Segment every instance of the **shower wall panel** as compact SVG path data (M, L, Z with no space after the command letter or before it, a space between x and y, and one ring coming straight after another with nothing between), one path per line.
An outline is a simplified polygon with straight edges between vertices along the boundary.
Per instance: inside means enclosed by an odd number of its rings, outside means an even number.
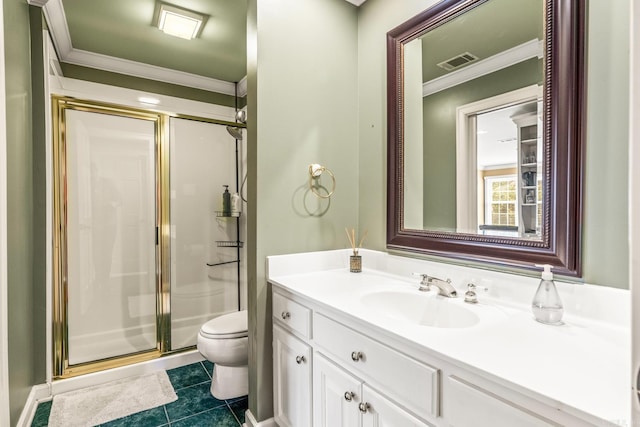
M217 242L236 242L237 222L235 218L217 217L216 212L222 210L223 185L228 185L231 193L236 192L236 143L223 126L191 120L172 118L170 122L170 185L171 203L170 207L171 235L171 346L173 350L195 345L198 331L204 322L220 315L238 310L238 286L237 265L234 261L238 260L237 247L218 247ZM210 267L206 264L229 263Z

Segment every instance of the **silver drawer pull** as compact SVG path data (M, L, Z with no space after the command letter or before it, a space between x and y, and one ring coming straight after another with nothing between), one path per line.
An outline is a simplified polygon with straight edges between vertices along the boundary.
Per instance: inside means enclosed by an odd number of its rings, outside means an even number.
M358 406L359 410L363 413L366 413L370 407L369 403L365 402L361 402Z
M306 361L305 357L304 355L300 355L296 357L296 362L297 364L301 364Z
M346 401L350 402L352 401L354 396L355 396L353 392L351 392L347 391L346 393L345 391L344 397Z
M351 356L352 360L356 362L363 359L363 355L362 352L357 351L357 352L355 351L351 353Z
M282 319L285 320L289 318L290 318L290 313L285 311L284 310L281 314Z

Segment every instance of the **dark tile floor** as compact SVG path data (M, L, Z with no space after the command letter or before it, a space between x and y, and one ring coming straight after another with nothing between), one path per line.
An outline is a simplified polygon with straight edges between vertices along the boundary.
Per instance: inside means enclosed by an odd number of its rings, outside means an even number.
M239 398L223 401L214 398L210 393L211 375L214 364L204 361L166 371L179 399L168 404L112 421L100 426L109 427L122 427L126 426L145 427L187 427L191 426L206 427L238 427L244 423L244 414L248 406L247 396ZM44 402L39 404L31 427L47 427L52 402Z

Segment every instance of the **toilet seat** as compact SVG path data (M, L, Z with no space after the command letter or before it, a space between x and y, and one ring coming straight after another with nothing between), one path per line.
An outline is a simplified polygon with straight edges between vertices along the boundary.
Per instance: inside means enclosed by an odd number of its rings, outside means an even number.
M230 339L248 337L248 320L247 311L243 310L218 317L210 320L201 327L200 333L204 338L219 339Z

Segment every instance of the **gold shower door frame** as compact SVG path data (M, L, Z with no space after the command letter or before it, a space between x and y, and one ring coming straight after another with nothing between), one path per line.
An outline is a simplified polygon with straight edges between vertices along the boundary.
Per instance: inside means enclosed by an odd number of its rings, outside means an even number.
M91 101L83 101L72 98L53 96L52 100L53 146L53 218L54 224L53 241L53 371L54 379L66 378L157 358L170 351L170 280L169 261L170 235L169 212L169 150L167 138L168 115L156 112ZM156 348L100 360L69 365L69 344L67 303L68 299L67 224L67 169L66 112L69 110L111 115L149 121L153 122L155 138L155 174L156 238Z

